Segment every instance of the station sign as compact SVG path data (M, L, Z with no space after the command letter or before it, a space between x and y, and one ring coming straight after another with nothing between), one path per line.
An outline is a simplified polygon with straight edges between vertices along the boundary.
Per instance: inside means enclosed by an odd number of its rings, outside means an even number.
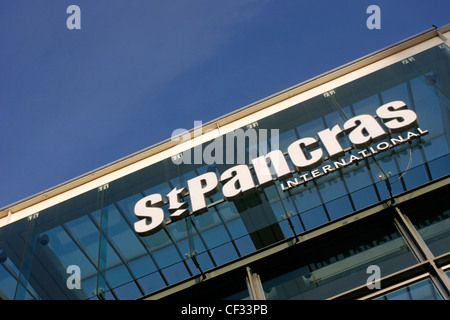
M232 201L252 193L278 180L283 191L300 186L308 182L359 162L362 160L428 134L428 130L423 130L417 126L417 114L402 101L392 101L377 108L375 116L367 114L358 115L349 119L342 124L320 131L313 137L303 137L290 144L286 153L280 150L275 150L251 160L251 166L244 164L236 165L226 170L218 176L215 172L208 172L188 180L186 187L172 189L164 198L161 194L155 193L144 197L135 204L134 212L138 220L134 225L135 232L141 236L147 236L155 233L164 228L166 224L183 219L191 215L199 215L208 211L206 198L218 192L221 187L223 196L226 201ZM344 149L341 142L345 135L351 143L350 149ZM167 204L171 219L167 221L163 208ZM287 156L295 167L293 171L289 166ZM295 172L299 172L299 177L291 179ZM190 197L190 204L186 201L186 197ZM326 159L328 164L322 165Z

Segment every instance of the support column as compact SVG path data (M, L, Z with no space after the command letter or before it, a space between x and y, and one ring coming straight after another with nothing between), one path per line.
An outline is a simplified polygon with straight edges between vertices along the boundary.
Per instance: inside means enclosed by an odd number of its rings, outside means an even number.
M266 300L264 292L260 278L258 274L257 273L253 273L251 269L248 267L246 267L247 272L247 276L246 280L248 289L250 294L250 299L253 300Z

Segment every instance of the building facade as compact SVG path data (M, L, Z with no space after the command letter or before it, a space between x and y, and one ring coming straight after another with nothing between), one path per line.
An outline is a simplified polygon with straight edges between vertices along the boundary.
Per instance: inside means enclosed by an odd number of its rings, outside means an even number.
M30 300L79 299L260 299L270 300L379 299L450 300L450 25L426 31L199 127L39 194L1 209L0 216L0 295L2 299Z

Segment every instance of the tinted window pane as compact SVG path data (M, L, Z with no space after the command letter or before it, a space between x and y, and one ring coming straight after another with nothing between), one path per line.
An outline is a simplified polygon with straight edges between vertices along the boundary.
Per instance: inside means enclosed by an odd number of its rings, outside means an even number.
M448 194L440 194L442 195L433 197L432 199L428 198L414 204L414 206L407 206L401 211L408 216L435 256L441 255L450 251L450 209L448 203Z
M299 253L302 262L293 270L282 274L274 278L268 279L261 275L267 299L325 299L358 286L365 284L368 276L366 272L368 266L374 264L380 267L382 277L416 263L416 260L392 223L388 221L383 222L372 222L357 228L359 231L352 231L343 237L328 239L326 244L304 254Z
M378 297L372 300L442 300L442 298L439 294L434 286L428 278L423 280L415 283L389 293Z

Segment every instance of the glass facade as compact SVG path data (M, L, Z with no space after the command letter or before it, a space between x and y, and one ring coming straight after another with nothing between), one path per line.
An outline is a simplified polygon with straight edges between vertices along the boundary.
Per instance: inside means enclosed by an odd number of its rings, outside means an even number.
M314 253L305 254L309 259L302 259L302 263L299 268L267 281L262 281L267 300L286 300L291 299L312 300L325 299L359 286L365 284L368 277L366 271L369 266L376 265L387 275L413 265L417 262L414 256L392 222L388 221L379 221L370 225L366 225L354 232L349 232L342 238L337 238L331 243L325 243L321 246L316 247ZM266 278L262 273L261 278Z
M285 240L321 227L348 215L448 175L450 171L450 47L441 44L398 62L259 120L251 126L260 135L276 128L278 132L267 137L267 152L278 149L285 152L291 143L305 137L314 137L319 131L342 124L347 120L361 114L375 115L375 109L388 102L401 100L418 115L418 127L430 133L362 159L353 164L314 179L294 188L283 190L283 180L258 188L257 192L232 201L223 200L222 189L207 198L208 212L172 222L157 234L141 237L134 230L136 202L148 195L158 193L165 197L172 189L185 187L188 180L208 172L221 173L237 164L241 155L249 165L252 152L262 145L248 143L244 155L235 148L232 163L195 164L196 149L203 155L211 151L217 141L207 142L183 154L183 162L176 165L171 157L161 161L0 228L0 296L5 299L136 299L237 260ZM386 276L421 263L392 219L384 216L371 224L339 236L339 241L317 245L315 252L305 252L304 257L282 272L259 272L266 299L326 299L365 284L368 275L364 272L369 265L378 265ZM425 203L401 208L435 257L448 254L450 250L450 209L445 201L436 206ZM442 299L431 280L423 280L386 294L381 299ZM80 267L81 289L71 289L69 266ZM297 172L286 156L293 174L291 179L300 179L304 172ZM350 148L350 142L345 135L340 141L343 147ZM246 290L229 296L248 298ZM333 165L334 159L326 159L320 166ZM230 151L223 143L223 155L230 156ZM166 205L164 211L169 221L170 217Z
M409 200L397 206L400 211L399 215L390 207L383 208L369 219L353 222L354 226L341 227L334 231L329 231L310 244L305 244L305 249L299 248L295 254L298 258L284 269L276 268L272 270L258 269L266 299L271 300L308 300L342 298L342 293L356 291L356 288L364 288L364 294L358 293L356 297L372 296L371 284L372 274L378 269L380 279L385 278L389 280L380 283L379 289L384 288L383 292L374 299L381 300L405 299L407 294L410 299L443 299L442 294L434 289L436 284L449 283L443 278L450 256L450 242L435 229L425 233L422 226L408 222L410 217L413 222L419 217L428 216L423 220L438 225L442 211L446 212L449 187L447 187L413 200ZM421 280L420 284L416 284L415 278L425 276L433 273L433 279ZM407 283L399 288L391 284L401 282L407 277ZM436 269L424 267L431 264L436 265ZM436 212L436 215L428 215L429 212ZM434 241L427 241L432 237Z
M388 294L382 295L374 300L442 300L442 298L439 294L434 286L429 279L425 279L409 285Z

